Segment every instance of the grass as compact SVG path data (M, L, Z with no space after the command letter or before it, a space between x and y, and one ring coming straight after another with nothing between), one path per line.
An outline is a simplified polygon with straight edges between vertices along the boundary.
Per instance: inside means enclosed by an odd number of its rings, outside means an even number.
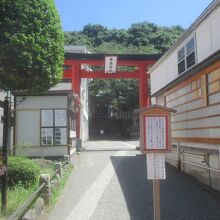
M57 201L60 194L66 184L67 181L69 177L72 172L73 168L72 164L68 164L66 169L64 170L62 179L61 179L59 187L55 190L52 191L51 200L51 207L49 208L53 208L56 202Z
M9 188L7 194L8 194L7 199L7 209L4 213L0 212L0 220L6 219L6 218L14 213L17 208L23 204L38 187L39 185L39 181L35 181L37 182L33 184L28 188L26 188L21 184L17 184L16 186ZM41 169L40 173L43 174L43 173L47 173L51 175L53 175L55 171L54 168L54 164L52 163L50 163L42 159L37 159L39 160L34 160L36 163L40 165ZM1 191L0 194L1 196Z
M8 190L7 206L7 210L4 214L0 212L0 220L4 220L15 212L16 209L23 204L38 187L38 182L37 182L30 187L28 189L19 184L9 189ZM49 211L55 204L58 198L68 179L73 169L73 166L69 163L63 171L63 176L60 182L60 186L53 191L52 190L51 199L51 205L48 210ZM43 173L47 173L51 176L55 173L54 166L52 163L45 165L45 162L41 160L40 162L36 160L36 163L39 163L41 167L41 174Z
M13 187L8 189L7 206L7 211L3 213L0 213L0 219L6 219L6 217L10 216L16 209L24 203L35 190L37 187L38 186L37 183L28 188L29 189L24 188L21 184L19 184Z

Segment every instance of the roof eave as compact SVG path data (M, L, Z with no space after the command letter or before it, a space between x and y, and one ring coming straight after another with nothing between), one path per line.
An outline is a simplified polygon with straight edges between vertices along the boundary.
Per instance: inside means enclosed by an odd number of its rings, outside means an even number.
M160 94L165 92L176 85L184 80L185 80L192 76L198 72L199 72L203 69L216 62L220 60L220 49L213 54L201 62L190 69L184 73L180 75L175 79L159 90L151 95L153 97L160 95Z
M147 111L152 109L157 108L164 110L168 112L176 113L177 111L176 110L172 108L168 108L168 107L155 104L150 106L149 106L138 109L135 110L134 113L139 113Z

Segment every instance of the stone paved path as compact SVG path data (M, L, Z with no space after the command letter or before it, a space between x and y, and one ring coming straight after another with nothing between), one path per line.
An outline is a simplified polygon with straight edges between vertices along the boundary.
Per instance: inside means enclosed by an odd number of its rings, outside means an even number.
M129 220L153 220L152 191L152 183L146 179L146 164L145 157L134 149L138 146L138 142L104 141L95 141L89 142L85 145L87 151L81 153L73 157L74 170L63 192L54 208L51 212L49 216L44 216L44 219L55 220ZM220 194L202 185L192 178L184 174L179 172L173 167L166 165L167 173L167 180L161 181L161 220L220 220Z

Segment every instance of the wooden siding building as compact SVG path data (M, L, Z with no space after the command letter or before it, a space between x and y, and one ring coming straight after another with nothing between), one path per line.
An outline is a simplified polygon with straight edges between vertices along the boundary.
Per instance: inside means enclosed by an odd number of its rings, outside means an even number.
M167 156L167 161L174 165L178 164L176 161L180 162L179 166L182 170L195 176L203 182L219 190L220 190L220 33L219 29L220 13L220 0L214 0L188 29L173 47L170 48L158 62L154 65L150 71L151 83L152 102L158 104L178 110L172 114L171 125L172 123L173 152Z

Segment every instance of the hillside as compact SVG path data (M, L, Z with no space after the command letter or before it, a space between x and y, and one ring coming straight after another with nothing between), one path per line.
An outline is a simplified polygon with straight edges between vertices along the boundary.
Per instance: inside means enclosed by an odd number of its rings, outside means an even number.
M164 53L179 37L183 33L184 29L179 26L167 27L162 27L152 23L146 22L132 24L128 29L109 29L101 25L97 24L89 24L85 26L82 31L65 32L65 45L83 45L87 47L91 52L96 53L123 53L128 54L132 53L136 54L145 53Z

